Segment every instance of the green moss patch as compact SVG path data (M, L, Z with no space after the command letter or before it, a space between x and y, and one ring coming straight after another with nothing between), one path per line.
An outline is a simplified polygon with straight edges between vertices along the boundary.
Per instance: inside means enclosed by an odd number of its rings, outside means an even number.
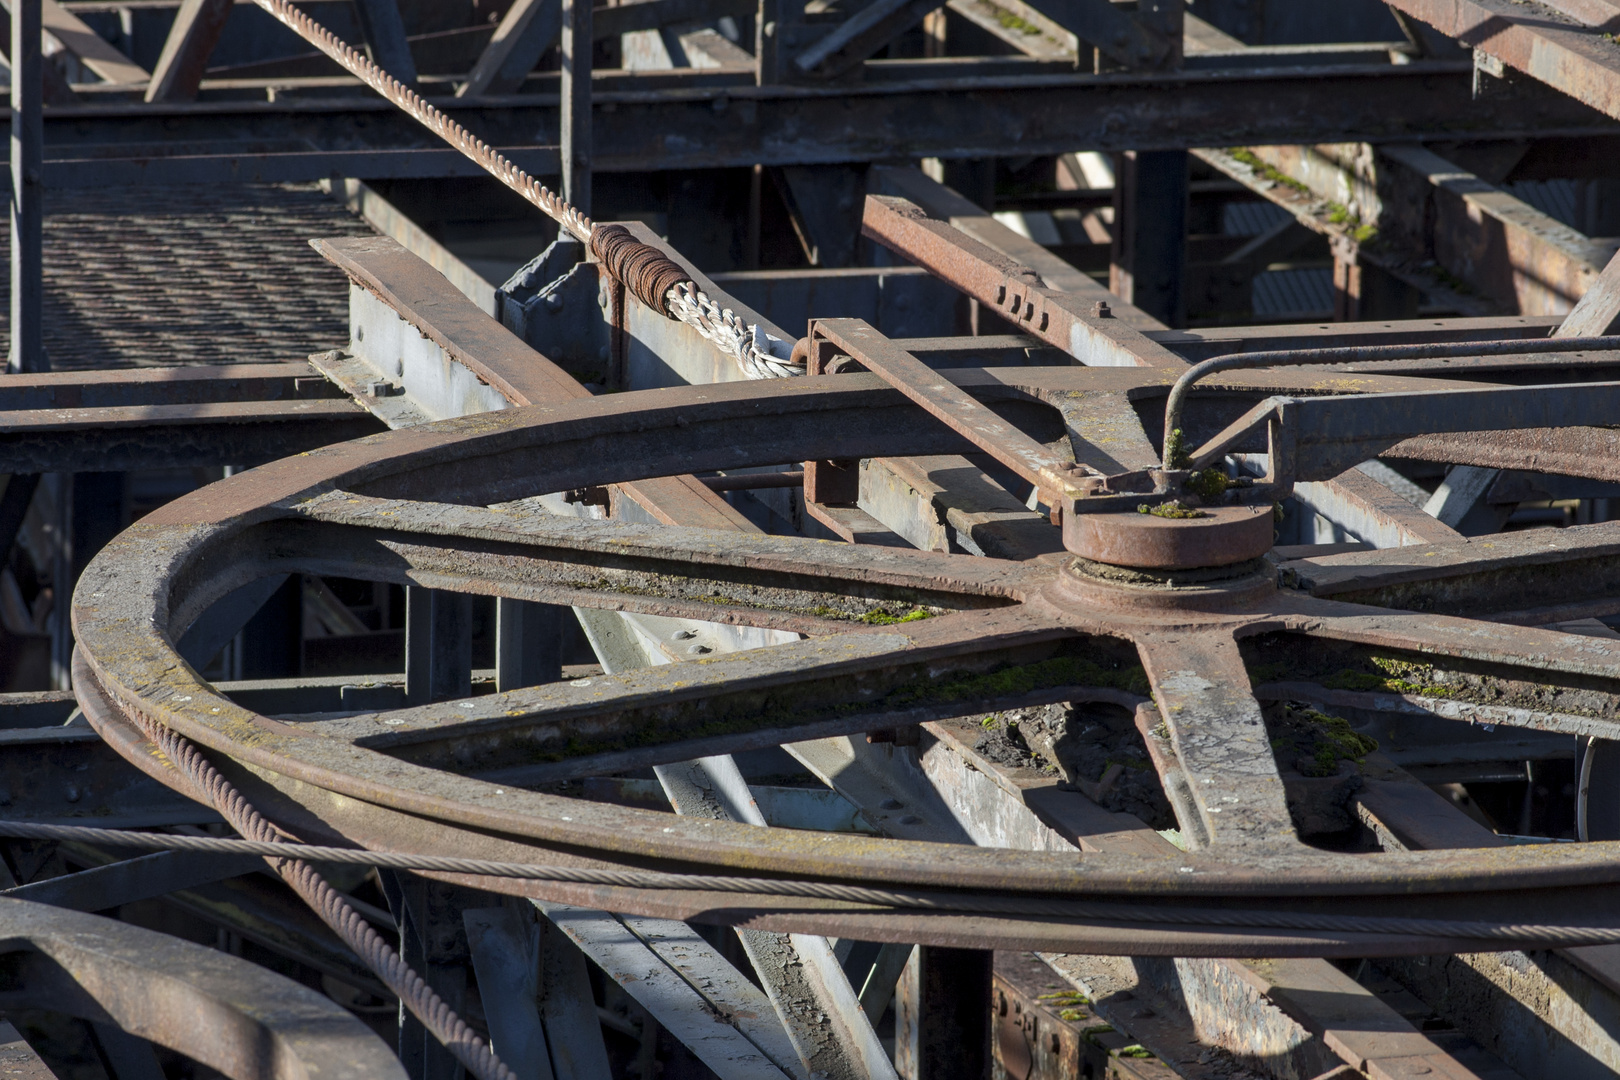
M1312 777L1330 777L1339 774L1342 761L1350 761L1360 765L1367 754L1379 749L1376 740L1355 730L1346 720L1314 710L1297 703L1286 703L1280 716L1268 718L1272 749L1282 767L1291 764L1302 775Z
M1450 688L1436 684L1433 680L1433 665L1417 663L1386 657L1373 656L1369 658L1370 664L1380 670L1376 673L1343 669L1321 680L1321 685L1328 689L1405 694L1428 697L1453 697L1455 692Z
M923 620L933 617L932 613L918 607L905 615L897 616L880 609L869 612L860 617L859 621L871 625L894 625L914 622Z
M1203 510L1187 506L1176 500L1157 505L1141 504L1137 505L1137 512L1165 519L1194 519L1210 516Z

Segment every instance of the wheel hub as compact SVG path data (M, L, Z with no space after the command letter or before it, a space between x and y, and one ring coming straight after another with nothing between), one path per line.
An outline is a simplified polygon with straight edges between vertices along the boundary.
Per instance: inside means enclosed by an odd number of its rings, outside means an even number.
M1274 529L1270 505L1215 506L1207 509L1170 503L1154 506L1142 505L1137 512L1084 513L1067 515L1064 521L1064 547L1087 560L1104 565L1141 570L1172 571L1227 567L1258 559L1271 549Z

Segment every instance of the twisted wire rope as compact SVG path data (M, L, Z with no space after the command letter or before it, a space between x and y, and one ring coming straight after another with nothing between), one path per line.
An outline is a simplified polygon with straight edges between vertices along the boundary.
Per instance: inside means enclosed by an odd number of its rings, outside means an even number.
M1197 929L1275 930L1413 936L1505 942L1594 945L1620 943L1620 927L1494 922L1375 916L1345 916L1281 911L1162 907L1027 897L892 890L831 882L557 866L286 843L277 841L227 839L18 822L0 822L0 835L87 842L157 849L262 855L279 861L304 860L470 875L598 885L635 889L708 891L830 900L903 911L1006 915L1137 924L1161 924ZM191 744L174 735L193 759L212 769ZM243 807L247 804L221 776L218 780ZM273 829L248 806L249 814L272 836Z
M1021 897L909 892L824 882L535 865L288 843L194 745L165 726L135 716L143 731L244 838L240 840L0 821L0 835L163 849L263 855L284 879L478 1080L517 1080L513 1073L307 860L473 875L665 890L700 890L829 900L914 911L988 913L1207 928L1265 929L1436 937L1552 944L1620 944L1620 927L1580 926L1159 907ZM752 379L790 377L804 372L789 361L792 347L709 298L681 266L619 226L601 226L286 0L254 0L263 9L556 222L566 232L588 245L610 274L647 305L687 325L740 364Z
M252 846L302 899L322 919L438 1041L478 1080L518 1080L515 1074L469 1026L330 884L303 856L290 854L288 849L303 846L286 843L266 818L186 739L165 726L134 715L140 728L190 784L196 797L217 809L230 825ZM95 829L89 832L117 836L119 831ZM188 840L219 842L220 838L184 837ZM100 835L101 842L117 842ZM218 849L212 845L192 850ZM90 839L81 831L77 839Z
M662 260L653 277L662 287L653 292L643 281L627 280L623 273L623 239L630 234L621 227L597 226L590 218L397 79L286 0L254 0L261 8L555 221L562 229L589 246L611 273L647 305L691 327L725 354L732 356L752 379L780 378L803 374L802 368L791 363L792 343L772 336L707 296L682 268L656 249L630 238L631 244L653 255L637 254L647 262ZM612 236L621 250L619 259L608 258L604 244Z

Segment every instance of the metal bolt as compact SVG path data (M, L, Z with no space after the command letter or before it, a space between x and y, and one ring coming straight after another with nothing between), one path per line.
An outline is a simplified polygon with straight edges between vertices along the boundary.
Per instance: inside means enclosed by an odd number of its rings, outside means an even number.
M82 797L83 792L77 785L68 785L64 790L64 798L69 803L77 803Z
M673 640L688 640L696 637L698 632L688 629L682 629L676 631L671 635Z
M900 824L909 825L918 824L922 822L922 818L913 814L907 814L900 817L898 820Z
M1096 318L1113 318L1110 306L1107 301L1098 301L1094 303L1093 316Z
M711 646L700 644L689 646L688 653L695 655L700 655L709 653L713 651Z
M903 805L902 801L892 798L885 798L879 804L880 808L890 810L900 809Z

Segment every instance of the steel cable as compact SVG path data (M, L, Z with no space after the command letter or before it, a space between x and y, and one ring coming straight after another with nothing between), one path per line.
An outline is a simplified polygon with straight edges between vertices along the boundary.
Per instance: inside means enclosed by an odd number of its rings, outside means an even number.
M967 892L957 894L891 890L829 882L553 866L263 841L134 832L77 826L0 822L0 835L97 843L163 850L216 851L222 854L256 854L285 862L295 859L435 872L644 889L708 891L830 900L890 909L936 913L999 914L1037 918L1065 918L1131 924L1175 925L1193 929L1275 930L1413 936L1531 944L1620 944L1620 927L1525 924L1371 916L1343 916L1264 910L1229 910L999 896ZM185 743L191 757L203 761L193 746Z
M234 843L249 843L298 894L424 1026L477 1080L517 1080L516 1076L428 984L303 857L287 855L290 844L283 842L274 828L190 742L168 728L136 717L141 728L192 786L195 797L217 809L240 835L253 839ZM219 838L187 837L183 839L217 842ZM117 832L96 829L96 835ZM82 833L77 839L90 839Z
M680 280L671 282L664 273L662 291L631 290L640 300L669 317L691 326L706 340L737 360L751 379L776 378L803 374L803 369L791 363L792 345L761 330L707 296L682 268L657 249L637 241L624 228L617 228L619 255L612 261L604 254L612 227L598 227L591 219L398 80L286 0L254 0L272 16L548 216L571 235L587 244L617 280L631 286L620 274L624 261L624 239L651 255L641 255L644 260L673 266Z

